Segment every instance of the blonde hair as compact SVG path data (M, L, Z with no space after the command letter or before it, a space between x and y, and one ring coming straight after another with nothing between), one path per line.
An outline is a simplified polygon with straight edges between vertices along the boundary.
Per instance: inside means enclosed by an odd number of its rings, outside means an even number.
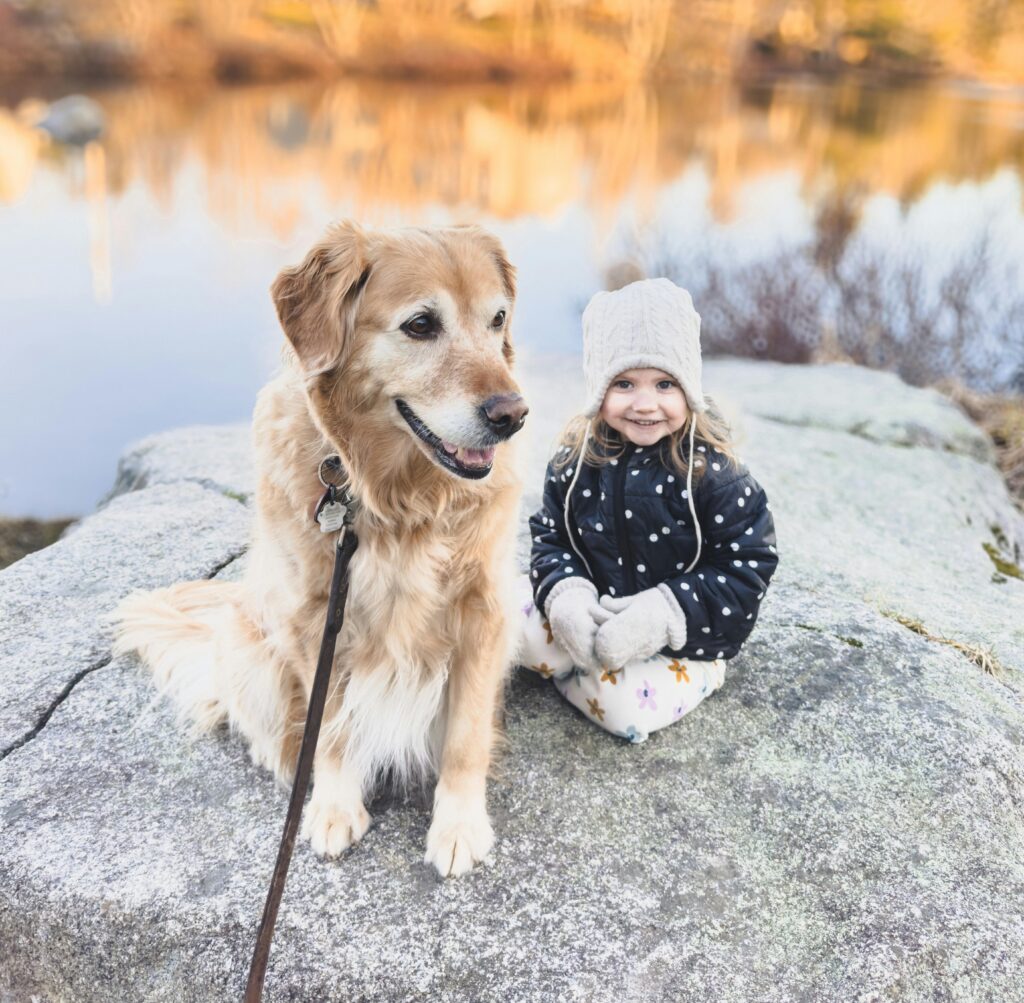
M694 436L697 441L718 451L736 468L739 463L731 437L731 428L713 402L708 398L709 410L699 413L691 412L681 427L659 441L658 446L663 464L683 478L687 477L689 460L686 449L691 423L695 423ZM622 437L600 417L590 420L582 414L572 418L564 428L559 441L560 448L553 461L554 468L560 469L574 462L579 455L586 439L586 451L582 458L583 462L592 466L601 466L621 456L626 448ZM705 473L706 465L699 456L694 464L693 481L697 482Z

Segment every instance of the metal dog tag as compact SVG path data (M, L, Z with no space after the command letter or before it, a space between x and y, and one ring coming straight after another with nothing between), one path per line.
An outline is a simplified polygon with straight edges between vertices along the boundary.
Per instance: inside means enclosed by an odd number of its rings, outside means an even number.
M345 518L348 512L348 507L340 502L332 501L325 493L325 497L318 509L316 518L322 533L330 533L339 531L345 523Z
M337 489L331 484L324 493L317 506L314 517L320 528L322 533L331 533L339 531L345 524L349 509L347 505L337 499Z

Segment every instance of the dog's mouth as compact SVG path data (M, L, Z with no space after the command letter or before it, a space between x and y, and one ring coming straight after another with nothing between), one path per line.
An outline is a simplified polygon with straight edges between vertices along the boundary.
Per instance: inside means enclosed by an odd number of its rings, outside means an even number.
M396 399L396 405L400 413L417 437L428 446L439 464L459 476L470 479L479 479L487 476L491 469L495 453L495 447L473 448L458 445L442 439L432 432L407 404L400 399Z

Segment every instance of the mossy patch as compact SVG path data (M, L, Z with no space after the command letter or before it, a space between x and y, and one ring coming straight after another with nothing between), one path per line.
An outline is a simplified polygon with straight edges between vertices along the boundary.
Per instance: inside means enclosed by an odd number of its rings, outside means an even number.
M990 530L997 544L1002 551L1009 551L1009 542L1001 526L995 523L990 525Z
M864 645L859 639L842 635L833 635L841 641L851 646L863 649ZM823 634L829 633L822 628L814 625L801 623L794 624L797 628Z
M243 504L247 503L248 497L246 494L226 489L222 492L224 496Z
M998 573L1006 577L1012 577L1017 579L1024 580L1024 575L1018 565L1009 560L1002 555L997 547L985 540L981 545L994 565Z

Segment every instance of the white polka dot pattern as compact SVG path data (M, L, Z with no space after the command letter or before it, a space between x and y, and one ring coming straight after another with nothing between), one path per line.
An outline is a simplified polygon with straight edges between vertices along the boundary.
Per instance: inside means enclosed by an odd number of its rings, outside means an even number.
M646 450L653 455L594 468L575 463L557 471L549 468L542 507L530 521L534 545L528 577L536 599L541 599L562 578L586 575L606 594L620 596L664 584L671 588L669 595L685 612L691 642L683 647L690 658L733 657L749 633L777 562L774 529L764 494L746 471L736 469L720 452L709 447L698 450L707 454L707 471L695 476L692 492L661 464L656 450ZM564 506L566 487L563 479L578 478L569 515L584 532L577 545L588 567L578 567L566 532ZM689 507L692 493L703 542L698 567L688 572L696 552ZM616 513L613 509L624 491L626 502ZM619 553L623 533L629 546Z

